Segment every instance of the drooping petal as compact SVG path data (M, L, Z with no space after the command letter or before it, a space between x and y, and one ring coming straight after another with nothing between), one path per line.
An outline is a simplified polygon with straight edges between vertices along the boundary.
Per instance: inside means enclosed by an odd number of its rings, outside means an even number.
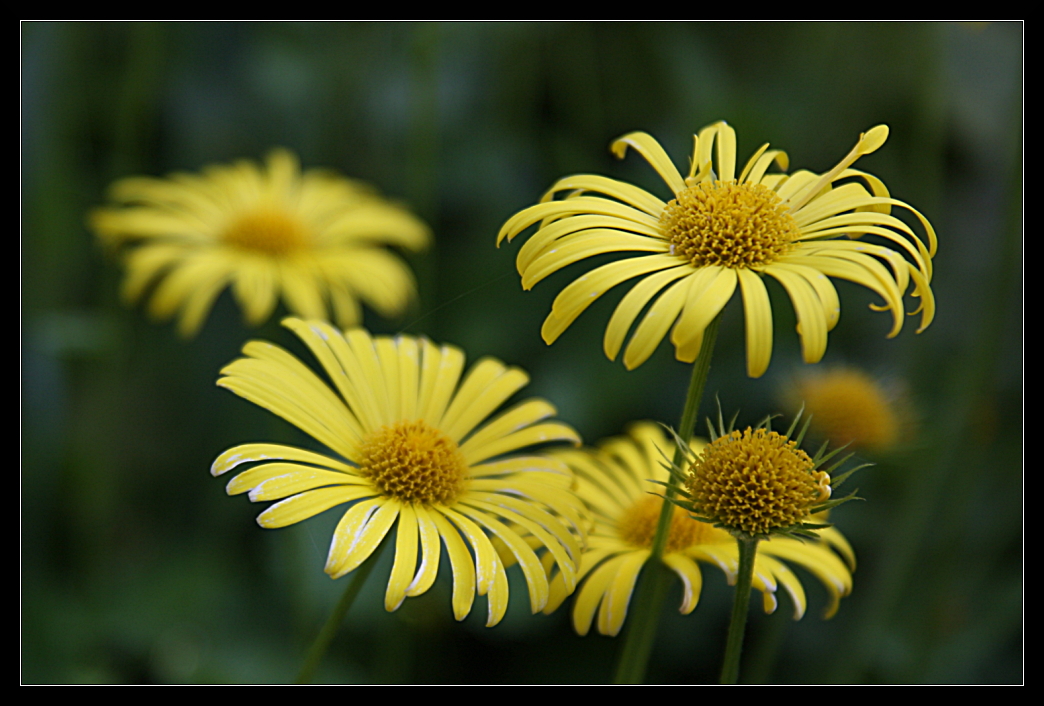
M541 331L546 343L550 344L589 306L599 297L613 287L631 278L671 267L677 267L678 261L676 257L669 255L654 255L632 258L604 265L583 275L569 285L557 296L552 305L552 311Z
M459 532L442 514L437 507L430 510L430 517L437 527L445 545L450 561L453 577L452 602L455 619L459 621L464 619L470 612L476 593L476 566Z
M794 607L793 620L800 620L804 615L807 605L807 601L803 587L798 579L786 565L776 560L771 556L760 552L755 561L761 564L774 575L779 584L782 584L790 596Z
M475 554L476 584L478 596L486 595L493 587L496 576L496 566L499 561L495 550L488 538L474 522L454 510L440 507L439 511L453 523L467 539Z
M426 592L434 582L437 576L440 559L441 546L438 526L426 507L419 504L414 506L419 533L421 554L421 562L412 581L406 590L406 596L412 597L420 595Z
M394 560L385 596L385 610L390 611L397 610L407 595L407 591L413 582L416 571L418 540L418 523L417 514L412 504L403 504L399 513Z
M832 330L839 319L840 313L840 302L835 289L826 275L814 268L794 263L775 263L772 267L786 269L805 279L812 287L821 301L826 318L827 330Z
M683 279L670 286L651 306L636 329L624 353L624 365L628 370L632 370L640 365L651 356L684 307L691 284L691 279Z
M686 264L651 274L645 277L627 292L616 308L607 326L603 343L604 352L610 360L615 360L626 336L635 320L651 299L670 283L678 279L692 274L692 268Z
M616 576L621 565L630 557L632 553L623 553L606 561L591 573L579 588L572 615L574 629L581 636L586 636L590 629L595 613Z
M690 291L683 311L671 336L671 340L678 349L679 359L691 363L699 352L699 346L693 346L694 341L702 338L704 330L714 319L732 296L737 285L737 275L734 269L718 266L710 266L700 270L707 273L699 279L693 278L693 289L698 291Z
M580 546L574 537L567 531L562 523L547 513L523 501L503 495L473 493L464 499L462 503L471 505L490 514L499 516L523 528L537 538L541 545L549 550L559 567L568 588L575 587L575 566L580 555ZM493 531L493 527L487 526Z
M803 357L806 364L819 362L826 350L827 338L827 314L821 301L809 283L802 277L786 269L771 264L764 271L778 280L788 292L797 315L798 329L802 344Z
M638 550L624 556L607 590L599 610L598 621L599 633L614 636L618 634L625 620L630 600L641 569L649 555L649 550Z
M766 288L759 275L749 270L739 269L737 274L743 300L746 337L747 371L748 376L754 378L760 377L766 371L770 361L773 343L773 328L771 307Z
M380 504L372 515L368 515L364 523L351 538L351 543L344 551L343 558L334 572L328 564L327 572L336 579L357 568L376 550L398 518L404 505L394 498L379 498ZM335 550L331 545L331 558ZM335 542L339 538L335 530Z
M643 132L632 132L614 141L611 146L611 150L618 159L622 159L625 155L628 147L635 149L657 172L675 195L686 188L685 183L680 174L660 144L648 134Z
M473 510L462 504L458 506L460 511L501 539L508 547L521 567L528 587L532 613L538 613L547 603L549 589L546 575L536 555L526 542L514 531L491 517L486 513Z
M683 594L680 612L687 615L694 610L699 600L702 587L702 576L696 562L682 554L670 553L663 556L663 562L676 573L683 583Z

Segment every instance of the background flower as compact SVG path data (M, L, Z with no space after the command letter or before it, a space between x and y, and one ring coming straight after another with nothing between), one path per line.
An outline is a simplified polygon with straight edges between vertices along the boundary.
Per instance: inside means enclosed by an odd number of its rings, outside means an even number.
M852 444L852 448L875 451L888 451L903 439L910 439L913 435L914 423L908 401L901 394L901 389L856 368L835 368L797 375L784 392L786 403L795 412L802 407L811 419L811 431L817 438L830 440L836 445Z
M634 419L676 420L690 371L666 344L630 374L593 350L622 292L604 295L549 348L536 336L556 294L587 268L581 262L525 293L507 251L489 246L501 224L565 173L612 174L653 193L664 184L642 159L617 160L605 146L637 125L659 137L670 159L686 170L693 128L727 115L745 145L785 147L799 165L832 165L871 124L891 125L888 146L858 163L931 218L942 238L931 287L940 306L932 326L917 337L913 320L890 340L891 316L864 308L868 291L842 280L835 284L844 309L821 366L845 363L907 379L923 425L916 448L858 476L859 495L873 499L844 509L844 532L859 554L858 586L834 619L790 621L788 611L750 613L750 677L792 683L1019 681L1022 677L1024 571L1022 541L1023 320L1021 198L1023 31L1019 24L789 23L532 24L24 23L21 43L22 681L266 682L293 679L303 649L341 596L340 586L320 571L340 513L332 511L277 532L258 531L255 506L225 498L205 471L222 450L252 439L322 450L303 433L214 385L215 375L251 337L269 339L303 358L309 353L274 317L257 330L245 328L231 288L216 299L203 335L183 346L172 326L154 326L119 301L122 275L84 222L112 182L129 174L188 172L287 146L307 165L324 165L372 184L390 199L408 203L438 236L421 256L402 253L418 281L418 315L389 323L364 306L362 323L376 334L421 334L520 365L533 376L528 392L549 399L586 439L606 438ZM382 607L392 557L384 555L316 678L332 682L604 682L611 679L617 640L576 636L567 611L532 617L527 600L512 601L501 625L487 630L482 609L460 624L452 618L449 575L392 614ZM778 408L776 385L804 366L792 307L784 289L766 278L776 335L772 366L760 381L747 378L742 306L726 307L707 388L740 413L740 429ZM711 568L696 612L679 617L680 591L668 596L649 674L651 682L716 682L721 644L732 592ZM813 608L829 601L819 581L797 569ZM787 625L775 661L768 655L779 625Z
M616 635L622 628L637 578L649 555L662 501L657 494L669 476L663 465L673 452L673 444L657 424L646 422L632 425L626 437L616 437L600 443L598 448L555 453L577 473L577 493L591 509L594 524L588 535L588 549L582 556L578 577L581 581L572 610L573 625L579 634L586 636L597 613L597 629L601 634ZM780 536L760 543L755 561L753 586L762 592L765 612L773 612L777 607L776 590L781 585L791 597L794 619L800 619L806 611L806 597L800 581L780 559L788 560L818 576L832 597L825 613L830 618L837 610L840 598L851 591L854 555L845 537L833 527L820 531L822 541L803 542ZM676 508L663 561L678 576L684 586L680 613L689 614L697 607L703 583L698 562L717 565L727 575L729 584L735 583L738 567L738 552L735 539L727 532L691 518L684 511ZM568 595L569 586L561 577L552 586L552 597L545 611L552 612ZM706 447L702 441L692 442L693 451L698 454ZM831 547L841 552L849 566L844 563Z
M381 245L395 245L416 251L428 245L428 227L402 207L382 199L370 187L318 169L301 173L296 157L284 149L271 151L264 168L247 161L206 167L200 175L180 173L165 178L131 177L118 180L110 189L110 197L120 205L93 210L90 221L100 239L108 245L137 244L126 258L127 275L123 287L124 298L134 301L159 279L151 298L150 312L161 319L180 311L179 330L183 335L195 335L221 291L229 284L249 323L256 325L269 318L281 295L291 313L304 317L331 318L344 328L361 322L360 298L386 317L401 315L414 291L413 276L403 262Z

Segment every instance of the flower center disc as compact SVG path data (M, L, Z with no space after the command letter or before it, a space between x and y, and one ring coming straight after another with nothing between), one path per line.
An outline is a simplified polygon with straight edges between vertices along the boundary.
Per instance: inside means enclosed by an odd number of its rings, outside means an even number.
M706 181L684 190L668 203L661 217L661 225L671 241L671 252L687 259L696 267L716 265L737 269L769 264L788 251L800 232L788 208L774 191L760 184L737 184L733 182Z
M258 251L273 255L284 255L303 246L307 241L306 233L299 223L284 213L277 210L259 210L244 214L235 219L224 233L224 239L228 244L244 249Z
M663 501L659 497L649 496L637 501L622 517L619 527L621 538L632 545L642 548L651 548ZM729 539L728 535L710 525L694 520L683 511L676 509L673 513L665 552L680 551L697 544L707 544Z
M363 441L361 470L382 493L405 502L450 504L457 498L463 489L467 473L467 466L457 444L438 430L419 420L411 422L401 422L383 427L369 434Z
M709 444L693 467L688 483L694 506L701 515L715 520L730 529L739 530L751 536L767 535L771 530L793 526L808 517L808 507L829 496L829 476L823 472L817 472L810 457L793 442L780 434L759 429L753 432L749 428L742 433L735 431Z

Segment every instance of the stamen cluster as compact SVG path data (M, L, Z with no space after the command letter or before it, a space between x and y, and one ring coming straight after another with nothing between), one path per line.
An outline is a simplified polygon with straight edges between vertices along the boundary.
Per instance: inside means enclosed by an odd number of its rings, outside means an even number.
M624 514L619 523L620 538L636 547L647 549L651 548L663 501L658 497L651 495L640 499ZM710 543L716 538L712 535L720 534L727 539L726 535L710 525L693 519L683 512L676 510L673 514L665 551L669 553L683 550L691 546Z
M788 208L774 191L760 184L737 184L733 182L705 181L682 191L668 203L661 217L661 225L671 242L673 253L687 259L696 267L716 265L737 269L767 265L788 251L800 232Z
M816 471L814 462L795 442L780 434L762 429L752 430L748 427L744 432L734 431L719 438L707 446L691 467L686 483L694 511L701 516L712 520L734 533L738 532L749 537L763 537L774 531L792 527L807 519L810 507L830 496L830 476L822 471Z
M451 504L462 492L467 474L467 466L457 444L440 431L419 420L410 422L402 422L382 427L368 435L361 447L361 470L382 493L405 502L436 504Z

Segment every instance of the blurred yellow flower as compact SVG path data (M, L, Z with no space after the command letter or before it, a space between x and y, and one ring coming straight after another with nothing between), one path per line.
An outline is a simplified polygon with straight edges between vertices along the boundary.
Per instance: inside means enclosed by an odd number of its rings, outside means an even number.
M601 634L616 635L623 625L637 577L648 557L663 500L653 493L661 493L668 474L665 466L675 448L658 425L645 421L631 426L628 436L609 439L594 449L558 451L552 455L567 463L577 476L577 492L591 510L593 522L577 576L581 582L573 609L573 626L579 634L586 636L597 614L597 629ZM831 526L818 531L819 539L803 542L782 536L758 542L752 585L762 592L765 612L773 612L777 604L775 593L780 585L789 593L794 605L794 619L800 619L806 610L806 598L800 581L781 559L796 563L820 578L831 597L826 616L835 614L841 597L851 591L854 554L842 534ZM689 517L683 510L675 509L663 561L682 581L684 588L681 612L686 615L696 607L703 582L698 562L714 564L724 572L730 584L735 581L738 569L737 541L727 532ZM558 576L551 583L551 597L544 612L554 611L568 597L568 585ZM706 446L695 439L691 447L696 454Z
M235 476L226 487L229 494L249 493L251 502L278 500L257 518L261 527L274 528L294 524L339 505L350 504L334 531L325 570L334 579L351 572L370 556L397 523L395 557L385 596L385 609L395 611L406 597L424 594L436 579L443 544L453 573L452 607L458 621L469 613L476 594L488 597L490 627L502 619L508 604L508 579L492 537L520 564L528 586L532 611L542 610L549 598L548 568L554 563L570 592L575 585L583 506L570 489L572 476L564 462L540 455L516 455L533 445L556 441L581 442L575 431L563 423L546 420L556 412L547 401L532 397L486 421L489 416L529 381L526 373L488 357L477 362L461 380L465 359L460 349L408 336L374 337L360 328L341 333L325 322L290 319L284 321L315 355L335 389L286 350L257 340L244 346L244 356L225 367L217 384L279 415L329 448L336 457L272 443L249 443L229 449L216 459L211 470L216 477L246 463L261 462ZM536 555L533 546L549 552L546 567Z
M257 325L269 318L281 295L290 312L308 318L326 318L331 305L335 320L344 328L361 322L360 299L387 318L402 313L415 290L413 277L403 261L384 246L391 245L418 251L431 239L427 227L407 210L380 197L372 188L324 170L301 171L296 157L285 149L272 150L264 167L248 161L207 167L201 174L176 173L165 179L132 176L113 183L109 194L117 205L94 209L89 222L102 242L113 245L134 244L126 257L127 275L121 290L126 301L137 301L156 280L149 311L162 320L180 311L179 332L187 337L197 333L220 292L230 285L248 323Z
M628 251L644 254L603 265L576 279L556 297L541 333L549 345L597 298L624 280L642 278L621 300L605 329L604 354L615 360L634 322L645 312L624 351L623 364L631 370L646 361L672 326L671 339L679 361L694 362L701 347L704 332L739 286L744 304L748 375L758 378L768 368L772 347L772 315L763 276L768 274L782 284L795 307L805 362L818 362L826 351L827 333L839 321L840 303L829 276L853 281L875 291L884 303L870 308L892 312L891 337L902 329L903 297L912 283L912 296L920 297L921 331L931 323L936 308L930 285L937 237L929 222L912 207L891 197L881 179L849 167L858 159L877 150L887 139L888 127L880 125L861 135L855 147L834 168L822 174L799 170L791 175L767 172L774 163L784 170L789 166L786 153L761 146L737 177L735 130L722 121L702 129L696 137L689 176L683 179L658 142L645 133L631 133L611 144L615 156L622 158L629 146L639 152L664 180L674 196L668 203L633 185L596 175L576 175L559 180L540 202L512 216L501 229L497 241L510 240L535 224L539 227L518 253L517 266L525 290L572 263L604 253ZM927 236L927 246L906 223L889 214L893 206L909 210L919 221ZM868 243L864 236L879 238L884 244Z
M793 406L802 405L811 418L811 429L818 436L839 444L851 444L855 447L866 449L885 450L895 445L900 437L903 415L899 405L878 381L863 371L847 368L803 374L798 377L788 395Z

